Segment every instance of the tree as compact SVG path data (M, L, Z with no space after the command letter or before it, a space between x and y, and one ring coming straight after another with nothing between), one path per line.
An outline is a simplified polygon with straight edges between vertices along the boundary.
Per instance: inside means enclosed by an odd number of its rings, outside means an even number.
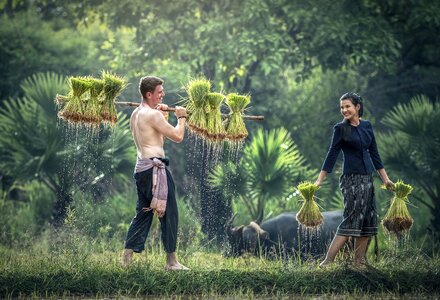
M135 154L131 141L131 137L127 119L121 115L117 125L111 133L101 132L92 138L90 135L81 135L81 128L73 134L69 129L65 133L58 123L56 109L53 100L57 93L64 93L66 89L65 77L51 73L34 75L23 82L21 87L27 97L18 99L11 99L4 101L4 108L0 108L0 130L2 134L0 138L0 169L2 174L9 175L17 181L23 183L28 183L34 180L40 181L50 189L55 198L52 223L57 226L61 226L66 215L66 210L72 201L74 193L80 191L93 192L96 200L102 199L105 194L123 185L130 178ZM69 133L73 139L69 141Z
M35 11L30 10L17 13L11 17L4 14L0 16L0 70L2 77L0 84L0 99L22 96L19 84L26 78L39 72L58 72L62 69L65 75L82 75L96 73L102 69L104 65L98 58L99 47L107 32L95 25L84 28L79 32L55 22L44 21Z
M405 101L417 93L424 93L431 97L439 94L439 51L435 51L440 43L440 3L436 1L391 0L383 1L370 0L329 2L324 0L306 1L274 0L214 1L181 0L165 5L159 1L124 0L72 1L20 1L10 0L3 4L8 15L13 16L26 10L37 10L47 21L69 20L70 28L91 23L97 19L115 29L127 27L135 30L134 46L128 51L114 51L114 62L125 65L125 71L134 74L142 73L146 69L150 73L161 74L163 69L171 67L189 75L203 73L223 88L260 94L254 98L257 112L264 113L264 107L259 107L267 97L277 98L272 91L265 93L255 89L255 82L282 82L286 70L295 69L295 79L300 80L307 78L316 67L332 71L345 67L356 68L370 85L360 93L373 103L374 114L381 118L395 103ZM280 85L275 85L274 91L280 90ZM112 43L112 36L105 44ZM9 23L1 28L7 30ZM14 40L9 34L9 41Z
M23 1L26 5L17 6L16 10L35 7L49 20L55 20L61 17L81 23L89 23L98 18L113 28L125 27L136 28L136 41L139 46L131 58L134 66L148 65L155 72L155 62L162 60L190 65L192 73L202 73L209 78L214 79L225 88L249 92L252 88L252 79L257 76L279 76L287 66L300 70L300 77L305 77L315 67L320 65L330 69L336 69L350 63L373 66L388 70L392 62L398 57L400 45L392 31L386 15L381 14L388 4L379 5L372 1L355 2L346 0L333 3L323 0L313 2L281 0L272 1L258 0L248 0L239 2L226 0L212 2L208 1L183 0L165 5L160 1L120 0L84 2L79 0L69 1L59 1L57 5L42 1ZM413 4L413 8L426 7L422 5ZM14 12L13 6L9 5L9 11Z
M438 79L440 75L440 53L438 49L440 42L440 1L414 1L410 0L400 1L385 1L365 0L363 1L352 1L354 8L358 6L359 17L367 14L380 22L374 27L380 31L387 31L394 39L380 41L375 37L377 31L373 29L370 33L371 42L380 47L380 44L391 42L396 43L395 52L383 66L378 68L370 66L367 62L359 67L360 74L368 80L368 85L361 94L372 103L371 110L376 117L380 119L397 103L407 103L414 95L424 94L431 98L435 98L440 92L440 84Z
M438 234L440 234L440 158L438 154L440 147L440 107L439 102L431 102L428 97L422 95L413 97L409 103L396 105L383 119L383 123L393 130L389 133L378 135L381 146L384 163L399 174L403 179L415 185L419 192L415 192L411 195L429 208L432 214L432 229ZM428 200L420 196L420 190L428 197Z

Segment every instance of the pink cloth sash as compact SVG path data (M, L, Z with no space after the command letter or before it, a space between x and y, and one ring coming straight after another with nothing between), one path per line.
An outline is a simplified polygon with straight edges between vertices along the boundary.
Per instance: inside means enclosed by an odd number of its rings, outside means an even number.
M152 190L153 198L151 202L150 207L145 207L141 209L144 211L148 211L153 210L155 214L159 217L163 217L165 213L166 209L168 190L167 178L165 166L166 166L160 159L154 158L153 159L147 158L139 158L138 156L135 168L135 173L142 172L153 168L153 185Z

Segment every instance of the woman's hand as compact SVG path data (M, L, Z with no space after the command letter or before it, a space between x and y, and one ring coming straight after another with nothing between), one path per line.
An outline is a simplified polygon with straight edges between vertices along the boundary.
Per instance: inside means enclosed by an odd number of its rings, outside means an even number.
M388 178L383 181L383 182L387 189L388 190L392 191L394 188L394 183Z
M386 186L387 190L393 191L394 189L394 184L389 178L387 174L387 173L384 168L382 168L377 170L379 175L382 180L384 185Z
M327 176L327 172L323 170L321 170L316 181L315 180L315 184L319 187L322 183L326 177Z

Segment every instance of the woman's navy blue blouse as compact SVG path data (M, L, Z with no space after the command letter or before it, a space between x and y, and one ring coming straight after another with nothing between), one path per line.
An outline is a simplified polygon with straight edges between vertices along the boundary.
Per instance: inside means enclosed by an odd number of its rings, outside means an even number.
M373 165L376 170L383 168L382 162L380 158L371 122L364 120L360 120L360 124L357 126L351 126L351 135L347 142L342 139L342 123L339 123L334 126L332 141L321 170L331 173L340 152L342 149L343 155L343 174L371 174L373 171Z

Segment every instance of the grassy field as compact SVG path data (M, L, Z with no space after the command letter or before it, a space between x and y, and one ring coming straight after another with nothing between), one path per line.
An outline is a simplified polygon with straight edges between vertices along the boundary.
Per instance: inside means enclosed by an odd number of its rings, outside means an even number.
M340 258L337 264L325 269L319 269L317 262L303 262L293 259L288 261L263 259L253 257L239 258L226 258L219 254L205 252L179 253L180 261L190 267L192 271L166 272L164 267L165 257L162 251L153 249L146 253L136 255L133 264L124 269L119 266L119 252L93 252L65 249L48 253L27 250L19 251L1 247L0 252L0 298L21 297L144 297L149 296L158 297L210 298L227 297L237 298L282 297L309 297L318 295L327 297L360 298L366 297L387 298L405 295L410 298L415 295L435 298L440 295L440 257L430 257L410 250L395 252L383 253L379 261L365 268L358 268L346 263Z

